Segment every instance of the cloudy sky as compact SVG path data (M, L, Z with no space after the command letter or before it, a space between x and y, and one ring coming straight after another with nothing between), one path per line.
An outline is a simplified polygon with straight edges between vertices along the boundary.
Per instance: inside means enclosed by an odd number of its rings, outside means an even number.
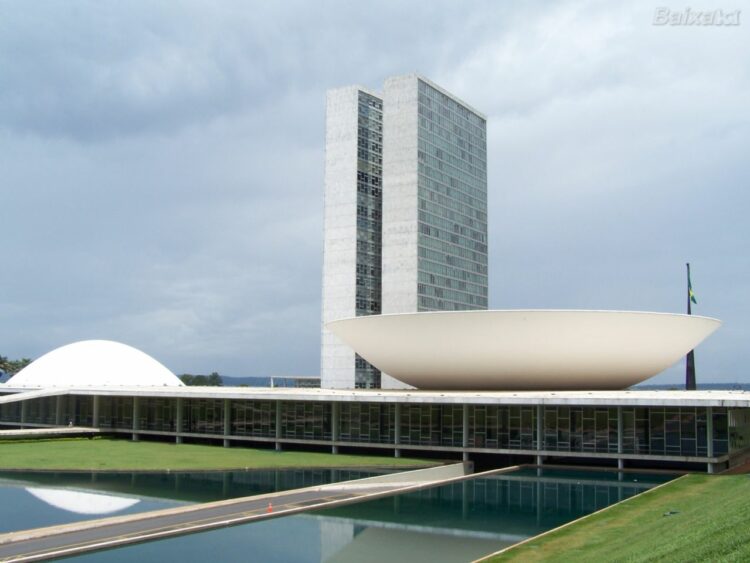
M83 338L115 339L143 349L179 374L218 371L224 375L318 374L319 362L325 90L355 82L378 90L386 76L419 71L489 115L490 308L595 308L685 312L685 261L692 264L697 313L723 319L724 326L695 352L699 381L750 382L750 163L750 4L735 0L702 3L692 9L742 11L739 26L655 26L656 7L685 11L685 3L640 2L427 2L301 2L0 2L0 245L3 266L0 281L0 355L37 357L53 348ZM650 382L677 382L685 378L680 364Z

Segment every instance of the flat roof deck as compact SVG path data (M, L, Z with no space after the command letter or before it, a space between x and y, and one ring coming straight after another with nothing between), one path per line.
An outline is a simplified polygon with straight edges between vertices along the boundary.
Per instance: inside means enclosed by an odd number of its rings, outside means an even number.
M14 388L8 385L0 385L0 393L12 393L12 396L0 396L0 404L44 396L67 395L83 395L223 399L302 401L360 402L447 404L490 404L608 406L684 406L750 408L750 392L735 390L664 391L660 390L588 391L516 391L510 392L488 391L431 391L409 390L345 390L305 388L217 387L190 386L186 387L119 387L113 386L91 387L59 387L40 389Z

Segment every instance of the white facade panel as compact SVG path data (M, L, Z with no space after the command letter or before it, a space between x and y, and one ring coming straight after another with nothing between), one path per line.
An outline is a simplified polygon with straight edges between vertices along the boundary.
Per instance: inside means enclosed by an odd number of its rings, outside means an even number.
M329 320L355 316L356 285L357 197L356 191L357 171L357 145L358 87L348 87L328 91L326 102L326 126L323 271L321 361L321 386L325 388L354 388L354 351L324 327Z
M387 78L384 91L383 202L383 313L417 312L418 236L418 166L417 155L418 81L415 75Z

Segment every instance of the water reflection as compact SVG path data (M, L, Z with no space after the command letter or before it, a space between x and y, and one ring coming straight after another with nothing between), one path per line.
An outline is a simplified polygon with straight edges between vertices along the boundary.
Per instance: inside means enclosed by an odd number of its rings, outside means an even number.
M206 561L221 553L221 561L244 561L248 560L313 563L355 561L428 561L433 562L468 561L497 550L643 491L669 479L674 476L623 474L600 472L546 470L538 474L535 470L522 470L515 473L483 477L435 488L297 516L287 517L144 544L78 557L82 561L124 562L139 559L154 560Z
M125 472L108 473L98 472L0 472L0 485L14 483L44 486L114 492L190 502L204 502L298 488L367 477L389 472L385 470L339 469L304 469L292 470L284 469L274 470L185 472L159 473Z
M127 509L139 503L141 499L118 496L59 489L34 487L25 487L26 491L38 499L55 508L76 514L89 515L107 515Z
M333 469L307 469L303 470L255 470L222 472L152 473L30 472L0 472L0 533L72 522L106 515L127 514L176 506L187 503L196 503L252 495L367 477L384 471Z

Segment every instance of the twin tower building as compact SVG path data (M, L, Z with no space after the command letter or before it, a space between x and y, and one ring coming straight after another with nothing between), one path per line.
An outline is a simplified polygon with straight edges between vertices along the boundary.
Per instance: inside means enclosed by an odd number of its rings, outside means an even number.
M328 321L355 316L430 311L486 309L488 301L487 178L486 116L425 78L414 74L386 79L382 94L355 85L327 91L326 111L325 192L322 315L321 386L325 388L397 388L405 386L368 363L324 327Z

